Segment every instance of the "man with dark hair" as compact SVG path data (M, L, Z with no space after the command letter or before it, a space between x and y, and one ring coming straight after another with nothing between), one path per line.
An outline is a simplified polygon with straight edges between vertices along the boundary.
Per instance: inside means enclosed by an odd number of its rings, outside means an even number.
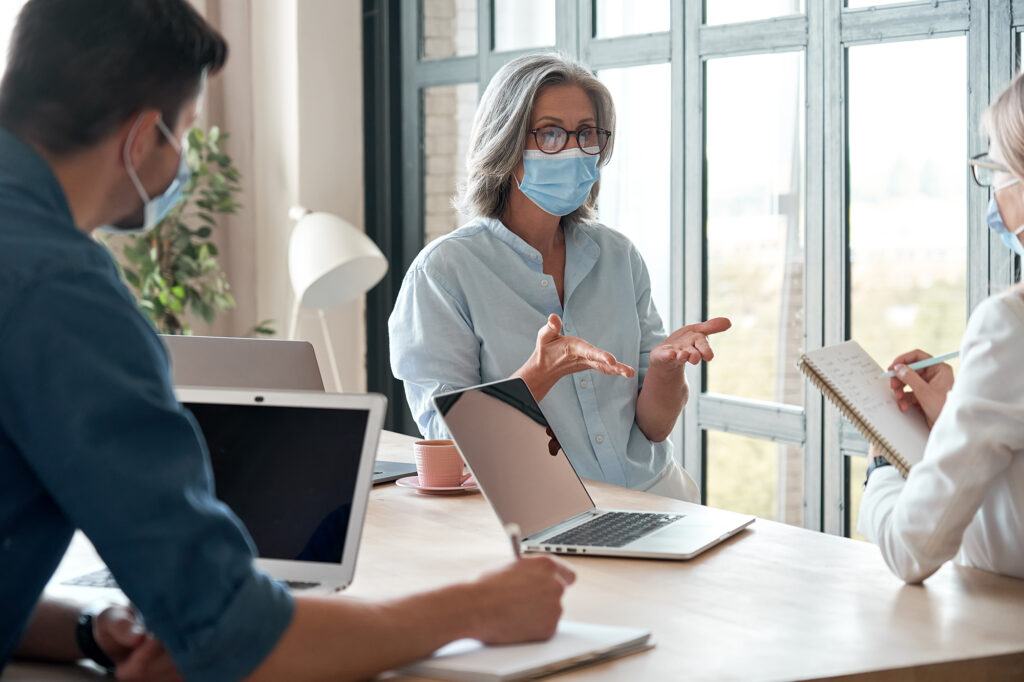
M94 229L145 230L161 220L190 176L181 141L194 122L206 75L218 72L228 55L224 40L183 0L29 0L19 17L0 91L0 666L13 655L64 660L93 657L124 679L255 680L360 678L420 658L453 639L469 636L493 643L549 638L558 621L562 591L574 579L570 570L546 557L522 560L473 581L385 603L291 596L281 585L254 569L252 543L237 517L215 499L206 449L193 418L174 398L165 350L121 282L111 256L88 236ZM37 600L78 527L86 533L144 619L148 633L127 609L109 608L93 618L76 605Z

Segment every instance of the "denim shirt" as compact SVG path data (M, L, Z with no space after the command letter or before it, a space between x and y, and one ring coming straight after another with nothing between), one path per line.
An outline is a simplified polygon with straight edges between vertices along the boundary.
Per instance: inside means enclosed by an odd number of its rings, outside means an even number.
M140 314L106 250L76 228L61 187L48 165L28 146L0 128L0 605L0 668L12 654L44 586L56 568L76 527L83 530L187 680L237 680L252 671L270 652L290 622L295 604L285 589L253 568L254 545L238 519L214 497L208 453L194 420L173 396L167 354L148 321Z
M588 370L562 377L541 402L541 409L580 476L644 490L671 461L671 441L650 442L635 421L637 396L649 365L650 351L667 337L652 300L649 274L639 252L625 236L602 225L578 223L565 229L564 309L551 276L545 274L541 254L495 219L479 218L426 246L407 271L389 325L393 375L404 381L408 401L424 438L449 437L430 400L437 393L509 377L524 364L534 350L538 331L552 312L563 317L563 334L580 337L638 370L631 379Z

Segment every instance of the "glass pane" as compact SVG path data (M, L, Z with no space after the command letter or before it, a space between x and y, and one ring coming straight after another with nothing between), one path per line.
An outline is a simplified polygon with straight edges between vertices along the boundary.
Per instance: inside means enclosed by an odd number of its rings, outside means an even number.
M665 32L670 30L670 9L669 0L633 0L627 3L620 0L595 0L597 37L601 38L625 35Z
M471 125L477 102L478 90L476 83L424 88L423 96L424 244L455 229L469 218L458 213L451 205L451 200L458 186L464 182L466 177L465 159Z
M4 0L0 5L0 72L5 71L8 52L10 36L12 32L18 15L25 0Z
M803 13L804 9L804 0L706 0L705 17L705 24L721 24L752 21Z
M707 67L707 127L707 291L709 316L728 316L733 322L732 329L713 338L716 359L708 365L708 391L764 400L802 405L804 381L796 365L803 344L805 156L804 151L804 53L796 52L709 60Z
M556 40L555 27L556 14L555 0L494 0L494 51L505 51L549 46L553 46Z
M966 203L967 111L966 38L959 37L856 47L849 49L849 111L851 335L883 366L887 366L896 355L919 347L936 355L958 349L966 321Z
M868 463L867 457L851 456L846 458L848 469L847 483L849 492L848 496L850 525L848 536L859 540L867 540L864 536L856 531L859 518L860 505L863 493L863 485L865 480Z
M708 506L754 515L764 519L781 520L787 517L785 508L780 509L780 500L795 500L794 505L802 507L802 478L795 483L798 489L795 495L779 487L779 482L787 480L783 453L791 448L799 452L802 461L802 447L780 446L771 442L738 435L708 430L706 451L707 481L706 497ZM790 515L790 522L799 523L799 519Z
M477 0L421 0L422 58L430 59L472 55L477 54Z
M670 217L671 179L669 138L671 126L671 68L668 63L602 71L599 76L611 92L616 108L617 121L614 133L614 152L608 165L602 169L599 209L600 219L602 223L625 234L637 246L650 271L653 300L668 330L670 323L670 252L666 247L670 239Z

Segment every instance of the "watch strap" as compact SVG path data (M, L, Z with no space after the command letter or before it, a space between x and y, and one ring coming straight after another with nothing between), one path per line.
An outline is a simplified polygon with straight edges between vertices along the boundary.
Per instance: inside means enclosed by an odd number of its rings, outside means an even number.
M865 489L870 477L874 470L883 466L891 466L891 463L883 456L875 456L870 462L866 472L866 476L864 484Z
M95 639L93 627L94 614L89 612L83 612L79 617L76 624L76 640L80 649L86 658L91 660L111 673L116 667L115 663L105 654Z

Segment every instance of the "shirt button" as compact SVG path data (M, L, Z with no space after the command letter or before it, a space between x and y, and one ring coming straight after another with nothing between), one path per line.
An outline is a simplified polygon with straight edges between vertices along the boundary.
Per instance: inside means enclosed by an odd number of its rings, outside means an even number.
M580 383L580 385L582 388L586 388L587 386L587 382L586 380L582 380Z
M603 443L603 436L599 435L595 437L595 439L598 444Z
M536 253L532 253L531 252L530 257L532 260L536 260L537 259L537 255Z
M548 280L542 280L540 285L545 287L548 286Z

